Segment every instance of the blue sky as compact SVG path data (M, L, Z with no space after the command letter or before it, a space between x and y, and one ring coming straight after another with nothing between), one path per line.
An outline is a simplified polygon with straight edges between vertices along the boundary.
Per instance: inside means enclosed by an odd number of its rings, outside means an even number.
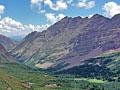
M86 16L91 17L92 15L97 13L103 15L107 17L111 17L115 15L116 14L120 13L120 0L0 0L0 33L9 36L16 36L17 33L19 37L20 36L24 36L31 32L36 30L39 31L45 30L48 27L66 16L74 17L79 16L84 17Z
M31 5L30 0L0 0L0 4L4 5L6 9L5 8L5 13L1 16L5 17L8 16L12 18L25 24L30 24L28 23L35 24L43 24L42 20L43 21L45 21L45 19L44 15L39 14L35 11L32 9L31 10L30 3Z

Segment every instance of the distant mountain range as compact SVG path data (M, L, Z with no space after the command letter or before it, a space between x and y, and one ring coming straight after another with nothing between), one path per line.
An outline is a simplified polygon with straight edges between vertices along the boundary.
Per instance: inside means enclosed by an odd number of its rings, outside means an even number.
M6 36L0 34L0 44L4 46L4 48L8 51L13 49L13 46L14 48L17 43L13 40Z
M31 33L24 38L21 42L21 43L16 46L11 52L12 56L18 61L23 63L27 65L34 66L40 68L57 68L58 71L61 70L72 68L75 66L77 66L85 64L86 60L97 57L104 53L109 52L112 50L119 50L120 46L120 14L118 14L111 18L107 18L101 15L97 14L96 14L92 16L94 17L89 18L87 17L83 18L79 17L71 18L73 17L66 17L61 20L48 28L48 29L42 32L38 32L36 31Z

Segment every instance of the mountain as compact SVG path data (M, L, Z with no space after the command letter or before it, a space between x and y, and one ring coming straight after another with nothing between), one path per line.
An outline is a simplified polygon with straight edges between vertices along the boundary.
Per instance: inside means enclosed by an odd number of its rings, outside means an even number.
M66 17L56 23L48 28L48 29L42 32L33 32L26 36L21 43L14 48L11 52L12 54L16 59L17 60L21 62L31 66L35 66L41 68L50 68L48 67L56 68L57 66L58 70L68 69L71 68L75 66L78 66L87 60L101 55L102 54L111 50L116 50L120 48L120 15L118 14L111 18L107 18L101 15L97 14L96 14L92 16L94 17L89 18L87 17L83 18L79 17L71 18L73 17Z
M78 66L75 66L69 69L61 71L56 72L56 70L53 70L57 73L62 73L67 74L80 75L82 77L101 77L101 76L107 79L110 78L119 77L120 75L120 51L113 51L112 49L112 51L105 53L100 56L93 58L91 58L82 62L85 63Z
M11 39L10 38L5 36L1 34L0 35L0 44L1 44L5 47L7 51L11 50L16 44L16 42Z
M95 78L99 79L108 80L110 82L119 81L120 77L120 50L112 50L112 51L105 53L100 56L93 58L91 58L82 62L85 63L78 66L75 66L71 68L59 71L56 70L58 70L57 67L53 69L52 70L53 71L55 71L53 72L57 74L68 75L74 75L78 77L91 78ZM51 71L51 69L49 69L50 71Z
M86 18L76 17L75 18L67 17L64 18L50 27L46 31L40 32L34 31L29 34L22 40L20 44L16 45L9 53L4 46L5 45L0 44L0 90L57 90L116 90L120 89L120 32L120 24L119 26L120 19L120 15L116 15L112 18L107 18L103 16L97 14L90 18ZM14 62L14 58L18 60ZM37 66L39 68L33 68ZM42 67L44 69L38 69ZM22 63L18 63L17 61L21 62ZM52 69L52 74L51 72Z
M15 63L16 62L10 54L11 53L8 53L6 49L5 49L3 45L0 44L0 64L7 63Z

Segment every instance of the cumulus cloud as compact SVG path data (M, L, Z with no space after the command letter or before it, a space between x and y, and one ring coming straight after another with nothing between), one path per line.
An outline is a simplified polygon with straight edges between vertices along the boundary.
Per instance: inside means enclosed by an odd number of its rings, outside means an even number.
M67 0L68 5L69 4L72 4L73 2L73 0Z
M33 31L41 31L45 30L50 26L48 24L44 25L31 25L33 24L26 25L22 24L22 23L15 20L9 17L7 17L3 18L0 22L0 33L4 35L12 37L10 36L24 36Z
M1 20L1 15L4 13L5 7L2 5L0 5L0 18Z
M33 4L38 4L36 3L43 1L41 0L31 0L32 5Z
M106 16L111 17L115 15L115 14L119 14L120 12L120 5L116 4L118 3L112 2L107 2L109 3L105 3L103 7L103 9L105 12Z
M48 8L55 11L64 10L68 8L69 7L67 6L73 2L73 0L58 0L55 2L54 2L51 0L31 0L31 2L32 6L33 6L37 7L40 12L41 12L41 8L42 10L45 9L45 5L46 6L50 7Z
M61 0L59 1L57 1L55 6L52 8L55 10L62 10L67 9L68 5L67 7L67 3Z
M40 13L46 13L46 10L40 10Z
M31 0L31 4L34 6L38 7L38 9L41 13L41 9L45 9L45 5L46 6L50 7L48 8L55 11L64 10L68 9L69 6L75 6L76 4L77 7L89 9L95 7L95 1L93 0L89 1L91 0L79 0L76 2L73 1L75 0L57 0L54 2L51 0Z
M31 3L33 7L34 7L34 6L38 8L39 13L40 13L44 14L48 22L48 23L53 24L58 21L65 17L65 15L64 14L60 14L56 15L55 13L50 13L46 11L49 10L44 7L48 6L49 8L50 9L54 11L64 10L68 8L68 5L72 3L74 1L72 0L58 0L54 2L51 0L31 0Z
M77 5L78 6L76 7L89 9L95 7L95 1L82 0L80 0Z
M3 14L5 9L6 8L2 5L0 5L0 14Z
M53 24L58 21L65 17L65 15L64 14L60 14L56 15L52 13L46 13L45 15L48 21L52 24Z
M86 0L77 0L77 2L74 2L74 0L55 0L57 1L49 0L31 0L31 4L33 7L37 7L37 8L39 12L40 13L45 14L45 15L47 19L47 21L48 21L52 24L53 24L61 19L65 17L65 15L64 14L60 14L60 12L57 16L56 13L52 13L54 12L50 13L48 12L49 10L50 9L54 11L66 10L67 9L71 6L74 6L74 8L76 4L78 8L79 7L89 9L94 7L95 5L95 1L93 0L92 1ZM46 7L47 5L47 9Z

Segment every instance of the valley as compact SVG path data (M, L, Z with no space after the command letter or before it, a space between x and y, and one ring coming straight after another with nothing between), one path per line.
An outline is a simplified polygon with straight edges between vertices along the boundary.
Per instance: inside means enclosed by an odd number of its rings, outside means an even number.
M36 69L32 69L28 67L24 66L20 64L14 64L8 63L10 64L6 64L0 65L0 90L118 90L120 89L119 84L120 86L120 82L116 81L110 81L101 79L83 78L78 76L65 74L57 75L48 73L41 70Z
M51 26L46 30L42 32L38 32L36 31L32 32L26 36L23 40L17 42L3 35L0 35L0 90L119 90L120 88L120 31L120 14L115 15L111 18L107 18L98 14L94 14L92 18L84 17L86 18L78 17L65 17ZM113 23L118 23L116 24Z
M0 90L120 90L120 0L0 0Z

